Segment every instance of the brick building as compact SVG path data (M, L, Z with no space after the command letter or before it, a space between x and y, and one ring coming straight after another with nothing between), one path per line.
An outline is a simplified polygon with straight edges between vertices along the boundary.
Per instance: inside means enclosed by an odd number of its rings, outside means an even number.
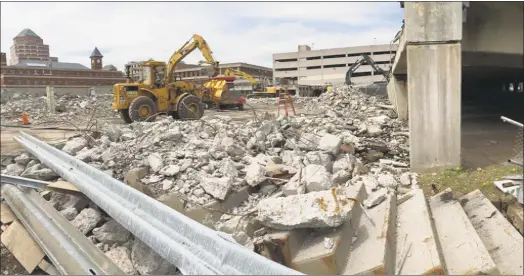
M91 62L91 69L79 63L58 62L58 58L49 56L49 46L44 44L43 41L36 33L29 29L25 29L13 39L14 43L10 49L10 64L4 63L5 53L2 53L1 76L1 82L2 88L30 87L61 86L110 86L120 82L125 82L125 77L123 73L111 65L103 66L103 56L96 47L90 56Z

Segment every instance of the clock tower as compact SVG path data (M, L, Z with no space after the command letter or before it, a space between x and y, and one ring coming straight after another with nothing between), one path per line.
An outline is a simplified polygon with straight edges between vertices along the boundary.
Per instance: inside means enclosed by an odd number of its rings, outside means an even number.
M91 62L91 69L96 70L102 70L102 60L103 56L97 48L96 46L95 48L90 56Z

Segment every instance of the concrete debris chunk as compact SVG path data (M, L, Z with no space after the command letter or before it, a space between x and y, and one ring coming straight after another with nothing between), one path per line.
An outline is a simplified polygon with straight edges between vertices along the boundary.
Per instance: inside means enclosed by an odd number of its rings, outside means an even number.
M72 207L69 207L59 212L66 218L66 219L70 221L74 219L78 214L78 212L76 208Z
M73 156L82 149L87 146L87 140L83 137L77 137L67 142L65 145L61 150L68 154L73 155Z
M22 166L24 166L28 164L31 160L31 156L27 153L23 153L15 158L14 161L18 164Z
M217 199L224 200L231 189L232 185L232 182L230 178L222 177L224 178L218 178L204 177L200 183L200 184L207 193L211 195L215 198Z
M163 160L160 154L158 153L151 153L147 158L148 164L152 171L154 172L158 172L162 169L163 165Z
M131 233L117 222L114 220L110 220L98 228L93 228L93 234L98 241L111 245L115 243L122 244L128 241L131 237Z
M354 199L358 193L362 186L356 187L351 186L347 188L333 188L332 190L315 192L299 195L294 195L281 198L272 198L262 199L257 206L258 214L257 219L265 226L280 230L287 230L300 228L327 227L335 227L339 226L350 218L352 209L355 205Z
M247 182L247 184L253 187L257 186L259 184L265 180L265 168L257 163L253 162L247 167L247 171L245 179Z
M318 145L318 149L321 150L337 155L339 153L342 140L341 138L335 135L329 134L324 134L320 140Z
M327 190L335 186L332 180L332 175L326 170L324 166L316 165L311 164L306 166L303 171L304 171L304 179L306 186L308 192L317 191L322 191Z
M15 176L20 176L25 170L25 166L15 163L14 163L6 166L6 167L2 173L5 174Z
M176 267L165 260L147 245L138 239L135 239L131 252L131 259L133 263L134 268L142 275L173 275L176 271Z
M368 208L371 208L379 204L386 199L387 195L387 189L382 188L372 193L364 200L363 205Z
M378 184L384 187L394 188L398 186L398 183L392 175L388 174L380 174L377 179Z
M135 275L137 274L135 269L131 260L131 253L129 249L129 248L123 246L120 246L112 248L109 251L105 252L105 255L122 270L125 274L130 275Z
M411 174L410 172L406 172L404 173L403 173L399 176L400 184L404 186L408 186L411 185Z
M180 166L176 165L168 165L160 170L160 174L168 176L173 176L177 175L180 171Z
M102 216L98 210L91 208L87 208L83 210L73 219L72 224L84 234L84 235L88 233L102 220Z

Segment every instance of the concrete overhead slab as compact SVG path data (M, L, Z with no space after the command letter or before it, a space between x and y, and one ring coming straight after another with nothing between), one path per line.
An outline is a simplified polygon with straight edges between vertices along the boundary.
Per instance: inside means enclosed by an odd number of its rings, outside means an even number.
M523 237L511 224L479 190L476 190L460 198L460 202L464 210L487 250L490 254L498 269L500 274L511 275L522 275L524 268L524 260Z
M451 189L449 188L432 197L429 202L433 220L433 224L436 231L447 272L447 274L454 275L465 275L494 274L499 273L494 262L460 204L454 197Z
M445 275L444 267L439 256L437 247L435 234L431 225L430 217L428 208L422 189L416 189L408 193L414 195L397 205L397 221L396 225L397 229L396 246L396 275Z
M372 224L368 218L364 216L360 220L360 224L356 234L356 240L352 245L349 259L345 268L342 272L343 275L360 275L364 274L385 275L393 275L395 266L395 244L396 234L395 229L397 204L395 195L388 195L387 200L367 211L375 225Z

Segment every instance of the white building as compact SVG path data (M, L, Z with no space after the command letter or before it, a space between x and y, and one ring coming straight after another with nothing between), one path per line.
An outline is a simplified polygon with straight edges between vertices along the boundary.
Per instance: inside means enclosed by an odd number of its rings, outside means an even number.
M345 82L346 73L351 65L355 63L361 56L361 54L366 54L370 56L381 69L388 71L392 60L399 44L384 44L382 45L376 45L316 50L312 50L308 45L298 45L298 52L279 53L273 54L273 76L275 79L284 78L288 78L301 85L310 85L341 84ZM352 75L352 82L356 84L364 84L371 83L383 80L383 75L373 71L370 65L361 65Z

